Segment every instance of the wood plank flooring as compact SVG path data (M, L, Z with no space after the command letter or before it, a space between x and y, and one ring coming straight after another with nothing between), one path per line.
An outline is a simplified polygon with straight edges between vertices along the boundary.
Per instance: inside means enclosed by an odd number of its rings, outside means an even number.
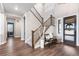
M21 39L17 39L9 38L6 44L0 46L0 56L78 56L79 54L79 47L74 47L62 44L57 44L53 46L52 44L51 48L47 47L46 47L43 49L40 48L36 49L32 49L29 45L25 44L22 40L21 42Z

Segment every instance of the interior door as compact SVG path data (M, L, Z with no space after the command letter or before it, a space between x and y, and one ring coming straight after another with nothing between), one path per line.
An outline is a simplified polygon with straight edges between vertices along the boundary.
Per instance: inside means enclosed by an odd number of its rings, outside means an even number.
M14 23L8 23L8 34L7 32L8 36L9 37L14 37Z
M64 30L64 43L66 44L75 46L76 44L76 16L75 15L73 16L65 17L64 20L64 28L63 26Z

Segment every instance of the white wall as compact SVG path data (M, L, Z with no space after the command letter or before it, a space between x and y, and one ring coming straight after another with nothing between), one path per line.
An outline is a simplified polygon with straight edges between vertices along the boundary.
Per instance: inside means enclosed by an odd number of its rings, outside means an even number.
M18 20L16 19L14 23L14 36L17 37L21 37L21 20L19 18Z
M21 40L25 40L24 37L24 21L22 17L21 19Z
M55 17L58 18L64 17L70 15L71 15L78 12L78 4L74 3L68 3L66 4L67 3L63 4L57 5L56 6L54 10Z
M7 25L5 13L2 2L0 5L0 45L6 43L7 33Z
M43 17L45 22L50 16L51 15L55 16L54 15L54 9L56 5L55 3L45 3L43 6L44 10L43 8Z
M7 32L6 34L6 28L7 30L6 25L7 23L6 22L5 15L0 13L0 45L6 43L7 34L6 36Z
M6 15L4 15L4 43L6 43L7 35L7 24Z
M55 31L56 33L57 39L62 39L62 43L63 41L63 18L57 18L55 22L55 27L56 27ZM61 24L60 35L58 32L58 21L59 19Z
M42 3L38 3L34 6L41 16L43 17L44 13L43 15L44 12L43 9L44 11L44 4Z

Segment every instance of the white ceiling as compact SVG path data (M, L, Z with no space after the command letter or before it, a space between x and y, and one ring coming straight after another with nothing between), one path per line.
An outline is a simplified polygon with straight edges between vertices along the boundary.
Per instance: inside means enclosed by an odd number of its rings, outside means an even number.
M2 13L2 8L0 3L0 13Z
M23 15L25 11L27 11L33 7L35 3L3 3L3 5L6 13L14 14L19 16L23 16ZM18 10L15 10L16 7L18 8ZM1 6L0 6L0 10L1 10ZM0 4L0 5L2 5Z

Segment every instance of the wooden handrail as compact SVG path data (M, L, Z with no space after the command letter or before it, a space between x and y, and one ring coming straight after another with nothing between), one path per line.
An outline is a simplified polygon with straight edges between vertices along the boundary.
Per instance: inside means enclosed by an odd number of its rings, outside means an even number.
M43 34L43 28L41 24L38 28L33 31L32 32L32 47L34 48L35 43L40 39ZM36 36L36 37L35 38L35 36Z
M38 40L42 37L43 33L42 33L40 37L37 39L35 43L39 41Z
M36 32L41 26L41 25L36 29L33 31Z
M34 6L32 11L32 9L30 10L32 14L38 19L39 22L43 25L43 18L40 14L36 9ZM33 12L33 10L36 12L36 14ZM37 14L37 15L36 15Z
M55 26L55 23L54 25L55 22L53 24L53 20L56 18L54 17L51 15L50 14L51 21L51 25ZM52 20L52 18L53 18L53 19Z
M33 7L39 15L42 19L43 18L40 14L36 9L37 8Z
M34 37L33 34L34 36L34 31L32 31L32 48L34 48Z
M49 24L55 26L53 23L53 20L55 20L51 18L56 18L51 15L50 16L44 23L45 26L45 23L49 21L49 19L51 23Z
M32 14L36 17L41 24L43 23L38 19L38 17L32 12L34 11L30 10Z
M45 24L50 18L50 17L43 23Z
M56 18L51 15L50 16L44 23L44 24L50 19L51 19L51 23L53 26L52 22L52 18ZM55 25L54 24L54 26L55 26Z
M51 18L55 18L51 15L50 16L44 23L45 28L46 27L45 32L46 32L48 28L52 25L55 26L53 23L53 19ZM46 28L47 22L48 24L48 26ZM50 23L48 23L49 21Z

